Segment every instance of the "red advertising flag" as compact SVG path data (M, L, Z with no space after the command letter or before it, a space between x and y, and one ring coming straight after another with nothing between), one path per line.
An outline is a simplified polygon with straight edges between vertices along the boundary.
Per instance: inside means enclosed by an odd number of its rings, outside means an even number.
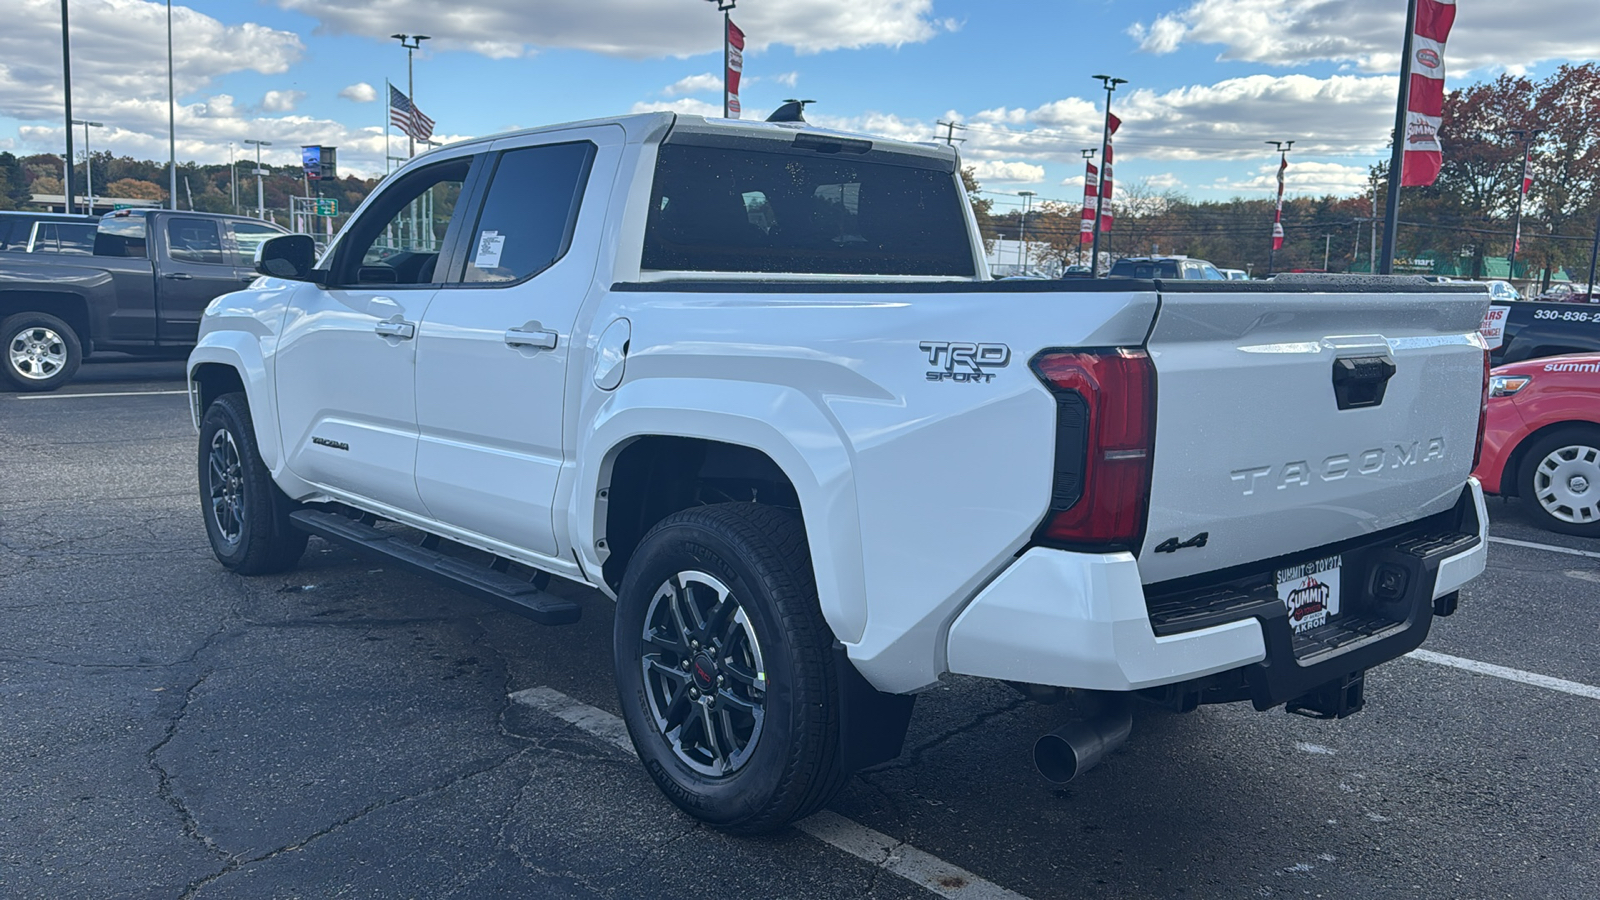
M729 18L727 22L727 61L726 82L728 95L727 100L728 116L736 119L740 117L739 85L742 72L742 55L745 44L745 35Z
M1442 149L1438 135L1441 123L1445 75L1444 48L1456 14L1455 0L1412 0L1416 5L1416 24L1413 36L1405 134L1401 184L1405 186L1422 186L1434 184L1442 166Z
M1286 155L1282 155L1277 175L1277 196L1275 214L1275 219L1272 232L1272 250L1282 249L1284 234L1281 222L1281 217L1285 179L1287 164Z
M1096 199L1098 195L1098 169L1092 162L1088 162L1084 190L1084 203L1080 228L1080 244L1092 244L1096 209Z
M1522 186L1521 191L1524 196L1528 194L1531 188L1532 179L1531 166L1531 146L1525 150L1525 155Z
M1112 203L1114 190L1113 171L1114 154L1111 139L1121 125L1121 119L1107 112L1108 132L1104 149L1103 168L1100 191L1100 231L1104 233L1112 230L1114 216Z

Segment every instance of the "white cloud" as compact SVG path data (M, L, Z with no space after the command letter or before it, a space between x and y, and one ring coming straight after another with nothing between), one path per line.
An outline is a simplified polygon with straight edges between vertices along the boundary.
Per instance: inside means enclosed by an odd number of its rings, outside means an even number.
M292 112L306 95L303 91L292 90L282 91L272 90L265 93L261 106L264 111L279 113Z
M796 87L800 73L796 70L772 76L768 76L769 79L777 82L791 88Z
M1180 11L1158 17L1148 26L1137 24L1128 31L1146 52L1169 54L1185 42L1222 45L1221 59L1289 66L1325 61L1347 64L1366 72L1397 72L1404 31L1405 5L1386 0L1197 0ZM1522 69L1546 60L1586 60L1600 56L1600 20L1593 0L1522 0L1518 3L1460 4L1447 55L1450 70L1458 74L1485 68Z
M440 49L462 49L495 58L526 55L540 48L570 48L629 58L680 57L721 50L721 32L714 8L706 4L655 0L546 0L537 4L519 0L474 0L445 4L432 0L343 0L335 5L326 0L275 0L279 5L314 17L322 28L338 33L371 35L392 30L386 25L375 27L374 23L406 23L405 28L434 35ZM878 45L892 47L928 41L942 31L954 31L960 24L932 16L934 0L789 0L783 3L753 3L736 11L737 21L747 34L747 51L758 52L777 42L808 53Z
M1286 172L1285 195L1341 195L1364 194L1368 189L1369 170L1365 167L1314 161L1296 162L1292 154L1289 167ZM1234 192L1240 194L1276 194L1278 163L1274 161L1257 167L1251 177L1243 179L1219 179L1207 187L1213 190Z
M337 95L341 98L361 103L372 102L377 99L377 91L371 84L364 82L359 82L341 89Z
M685 77L662 90L666 96L673 97L698 93L717 93L721 91L723 82L721 77L708 73Z
M682 98L668 101L650 100L636 102L629 111L633 114L660 111L673 111L681 114L717 117L722 117L722 107L720 103L714 104L694 98ZM743 118L754 118L753 113L748 113Z
M1023 162L991 160L977 160L972 163L975 176L981 183L997 182L1034 184L1043 182L1045 178L1045 169L1041 166Z

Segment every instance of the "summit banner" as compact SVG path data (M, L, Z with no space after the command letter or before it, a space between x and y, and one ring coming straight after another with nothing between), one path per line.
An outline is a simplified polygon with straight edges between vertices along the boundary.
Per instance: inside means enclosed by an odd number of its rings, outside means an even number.
M1445 46L1456 14L1455 0L1411 0L1416 4L1415 27L1412 42L1408 91L1407 117L1401 185L1406 186L1426 186L1435 182L1442 167L1442 146L1439 139L1444 93L1445 64L1444 59Z

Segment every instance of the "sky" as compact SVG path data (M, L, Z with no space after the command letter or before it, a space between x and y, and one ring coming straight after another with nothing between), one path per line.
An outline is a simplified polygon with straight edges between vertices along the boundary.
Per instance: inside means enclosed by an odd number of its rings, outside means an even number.
M740 0L731 15L747 36L741 97L745 118L762 118L787 98L815 99L806 118L824 126L922 142L946 133L937 122L956 122L960 150L1000 210L1020 204L1019 191L1076 204L1082 195L1082 149L1098 146L1106 99L1096 74L1127 78L1110 100L1123 124L1116 143L1116 181L1209 200L1271 196L1278 157L1265 142L1295 140L1286 190L1293 196L1364 192L1370 165L1388 156L1406 0ZM415 57L415 98L444 142L525 127L657 109L720 116L721 16L710 0L190 0L172 6L179 161L221 162L246 155L245 139L271 140L262 157L273 164L297 163L303 143L337 146L342 172L371 176L385 171L385 157L408 154L404 136L384 137L386 79L405 86L408 60L393 32L432 35ZM89 136L93 150L149 159L167 158L166 4L153 0L69 0L74 116L105 123ZM1600 13L1594 0L1461 0L1446 54L1447 86L1453 89L1508 73L1544 78L1562 64L1600 60ZM5 0L7 26L0 34L0 149L20 154L63 151L60 0Z

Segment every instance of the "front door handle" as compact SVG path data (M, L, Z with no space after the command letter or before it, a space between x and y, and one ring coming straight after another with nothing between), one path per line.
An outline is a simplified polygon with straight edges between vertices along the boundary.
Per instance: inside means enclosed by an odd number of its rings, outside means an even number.
M374 331L379 335L385 337L392 337L404 340L412 339L415 335L415 323L403 321L382 321L375 324Z
M558 337L557 333L553 331L530 331L518 329L509 329L504 334L504 342L510 347L526 347L544 350L552 350L556 348Z
M192 280L193 276L191 274L182 272L173 272L169 273L164 273L162 277L172 280Z

